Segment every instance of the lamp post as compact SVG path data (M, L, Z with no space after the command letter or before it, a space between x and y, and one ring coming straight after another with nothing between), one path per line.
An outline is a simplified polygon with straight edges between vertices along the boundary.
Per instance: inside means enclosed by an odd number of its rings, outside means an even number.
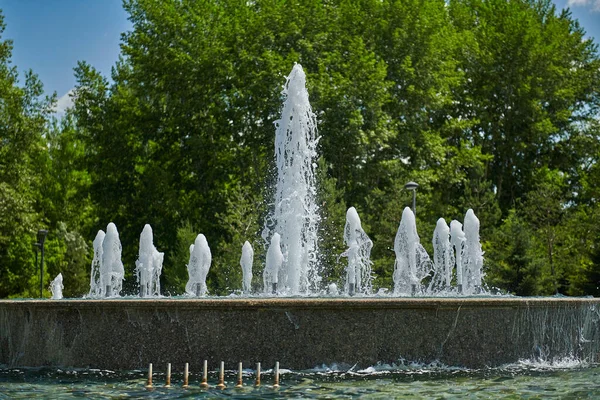
M38 251L40 246L39 243L35 242L34 241L33 246L35 253L35 267L37 270L39 266L38 261ZM41 298L41 293L40 296Z
M404 185L404 188L407 190L411 190L413 193L413 197L412 210L416 217L416 189L417 189L419 185L415 182L411 181Z
M41 250L40 276L40 298L44 297L43 296L43 282L44 260L44 245L45 239L48 233L48 230L42 229L38 230L37 237L37 243L35 243L35 246L40 248ZM36 264L37 262L37 250L36 252Z

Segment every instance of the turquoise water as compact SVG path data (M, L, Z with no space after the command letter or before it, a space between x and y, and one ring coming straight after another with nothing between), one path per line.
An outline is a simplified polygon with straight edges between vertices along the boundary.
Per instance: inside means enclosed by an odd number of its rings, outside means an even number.
M222 390L216 389L217 376L215 371L209 377L210 389L199 388L199 374L190 374L190 388L182 389L182 374L173 374L171 388L164 388L165 374L156 373L154 377L154 389L145 389L147 375L145 371L129 371L38 369L0 369L0 399L19 399L46 398L50 399L75 398L97 399L156 398L178 399L183 398L303 398L312 399L377 398L381 399L400 398L423 399L559 399L600 398L600 366L567 361L553 364L524 362L499 368L473 370L435 366L420 366L396 367L382 366L355 371L340 371L335 368L323 368L306 371L282 371L280 388L274 390L272 371L264 371L261 387L255 387L252 371L244 371L244 388L235 388L236 376L232 370L226 376L227 389Z

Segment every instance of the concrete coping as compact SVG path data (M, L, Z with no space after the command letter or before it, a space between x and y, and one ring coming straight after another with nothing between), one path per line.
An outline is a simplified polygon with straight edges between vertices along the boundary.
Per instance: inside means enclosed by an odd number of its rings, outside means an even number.
M0 307L20 307L27 306L55 308L60 307L95 308L100 306L104 308L157 308L170 307L202 309L259 309L263 308L302 309L376 309L384 308L393 309L417 309L466 308L519 308L556 307L580 305L600 305L600 298L579 297L466 297L444 298L422 297L398 298L330 298L292 297L278 297L262 298L248 297L232 298L228 297L218 298L149 298L145 299L133 298L83 299L64 299L60 300L40 299L30 299L0 300Z

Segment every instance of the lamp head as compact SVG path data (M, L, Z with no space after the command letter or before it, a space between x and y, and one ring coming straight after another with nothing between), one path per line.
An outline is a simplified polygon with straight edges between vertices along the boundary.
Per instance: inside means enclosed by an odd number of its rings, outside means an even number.
M404 185L404 188L408 190L416 190L418 187L419 186L416 182L410 181Z
M42 230L38 230L37 235L38 244L43 245L45 241L45 239L48 233L48 230L44 229L40 229Z

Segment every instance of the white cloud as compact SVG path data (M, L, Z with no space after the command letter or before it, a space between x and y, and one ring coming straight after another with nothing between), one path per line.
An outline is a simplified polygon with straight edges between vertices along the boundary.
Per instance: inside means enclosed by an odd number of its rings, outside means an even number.
M600 12L600 0L568 0L567 2L567 6L570 7L581 7L590 8L592 12L593 11L596 12Z
M59 98L58 99L56 104L54 108L55 113L60 115L64 114L67 109L73 106L73 101L71 96L73 95L75 89L71 89L65 94Z

